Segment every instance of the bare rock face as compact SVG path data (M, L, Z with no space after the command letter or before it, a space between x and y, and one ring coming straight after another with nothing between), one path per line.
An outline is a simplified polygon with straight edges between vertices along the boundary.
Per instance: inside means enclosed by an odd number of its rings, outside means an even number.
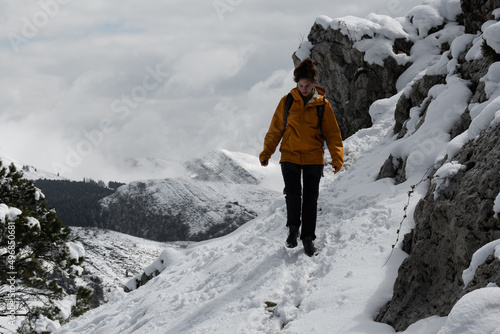
M335 30L330 27L326 29L321 25L316 23L311 29L308 39L312 44L311 57L317 64L319 84L327 90L327 97L333 108L344 139L352 135L360 129L370 127L372 123L369 113L369 107L376 100L392 96L397 93L396 84L398 77L412 64L399 65L395 59L391 57L384 58L384 66L369 63L364 60L365 54L354 47L354 41L348 36L342 34L340 30ZM394 41L394 53L409 53L412 43L403 39ZM301 61L294 57L295 64Z
M486 21L490 19L491 12L495 9L500 7L500 0L462 0L461 5L463 13L463 18L464 24L466 28L465 32L467 33L474 34L480 31L482 24Z

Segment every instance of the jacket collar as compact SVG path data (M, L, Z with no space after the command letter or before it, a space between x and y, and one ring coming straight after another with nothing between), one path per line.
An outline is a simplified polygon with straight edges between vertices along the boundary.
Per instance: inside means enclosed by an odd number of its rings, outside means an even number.
M315 86L315 93L311 99L309 100L308 104L322 104L326 93L325 89L319 86ZM302 98L297 88L296 87L291 90L292 96L293 96L295 100L302 100Z

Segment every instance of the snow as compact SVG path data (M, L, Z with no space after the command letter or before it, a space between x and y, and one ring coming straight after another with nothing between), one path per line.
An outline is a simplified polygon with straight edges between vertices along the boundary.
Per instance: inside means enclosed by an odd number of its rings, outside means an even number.
M310 57L312 47L313 47L312 43L309 41L302 41L298 49L295 54L301 61L309 57Z
M476 290L471 292L460 299L451 311L445 324L438 334L456 334L483 333L500 334L500 288L496 287L490 287Z
M429 0L422 3L422 4L413 8L407 16L411 19L412 23L418 31L419 37L426 37L431 29L439 26L448 21L455 21L456 18L461 12L460 0L447 0L443 1L439 0Z
M404 39L409 39L409 35L403 28L399 21L386 15L372 14L367 15L365 19L351 16L342 17L337 19L332 19L326 16L319 16L316 20L316 24L320 25L325 29L332 28L330 29L339 30L343 34L349 37L354 43L355 48L365 53L364 58L368 63L373 64L384 65L384 59L390 56L396 60L399 64L404 64L408 61L408 57L404 54L395 54L393 50L394 40L399 38ZM304 44L305 50L302 50L302 44L298 51L300 55L307 53L307 48L311 49L308 44Z
M322 26L325 30L330 29L338 30L353 41L355 48L365 53L364 60L370 64L384 65L384 59L391 57L396 60L398 64L403 65L412 62L411 66L399 79L397 85L398 90L402 89L421 72L434 65L441 57L441 49L443 44L447 43L451 44L455 38L464 34L464 27L459 25L455 22L456 18L461 12L460 0L432 0L425 1L420 5L413 8L405 18L393 18L388 16L371 13L364 18L346 16L333 19L325 15L317 16L315 23ZM403 54L395 54L393 48L396 38L414 41L410 56ZM310 55L312 47L311 42L302 42L296 54L300 60ZM442 71L442 65L429 71L429 75ZM433 29L445 25L438 32L432 32ZM443 56L443 62L448 63ZM456 54L460 49L456 47ZM462 43L461 47L466 47Z
M429 92L429 96L432 100L429 105L425 117L425 121L421 123L423 116L418 113L410 113L411 118L407 123L408 133L403 139L395 143L396 146L392 153L395 158L406 156L408 157L406 166L406 170L409 175L418 175L423 176L431 166L435 166L439 162L446 156L446 150L451 138L449 134L452 127L460 118L461 114L465 111L468 102L472 94L468 87L468 83L454 75L448 77L446 85L436 85Z
M61 177L55 174L42 170L26 164L24 164L17 160L9 157L4 156L0 156L0 160L1 160L4 167L14 164L14 165L18 171L22 171L24 178L32 180L42 179L65 180L66 178ZM35 196L42 196L44 195L40 192ZM39 198L36 199L39 200Z
M261 186L267 189L282 192L284 186L281 175L281 169L279 164L271 162L267 168L261 168L260 164L255 165L255 156L238 152L233 152L222 149L210 152L200 159L193 159L185 163L187 177L202 181L213 181L219 183L226 183L240 185L252 184Z
M487 98L491 98L493 96L500 96L500 62L496 62L496 63L491 64L486 75L480 80L484 82L485 82L485 91Z
M12 221L16 220L18 215L22 214L22 211L16 208L7 206L6 204L2 203L0 203L0 222L4 224L8 221Z
M27 221L28 226L32 228L34 227L38 227L39 230L41 227L40 222L35 218L31 217L27 217L28 223Z
M483 39L482 40L482 35L477 35L473 40L473 45L469 50L466 55L465 58L468 62L470 62L474 60L478 60L483 58L483 54L482 51L481 46Z
M179 258L178 253L175 249L167 248L160 255L151 265L147 266L144 270L144 274L149 276L157 272L162 272L166 268L177 264L177 259ZM126 283L125 286L131 291L136 289L136 280L141 280L142 273L137 275Z
M35 200L38 201L45 198L45 196L41 191L41 190L37 188L35 192Z
M500 209L500 193L499 193L496 198L494 202L494 207L493 209L495 213L495 217L498 219L500 219L499 215Z
M85 257L85 250L83 246L80 242L76 242L72 241L71 242L67 242L66 245L68 247L70 254L70 258L78 261L80 258Z
M477 138L481 132L485 130L489 127L498 124L500 121L500 89L498 89L498 82L493 80L500 80L499 71L500 73L500 66L496 65L499 63L495 63L490 66L493 67L484 78L483 78L486 84L485 91L489 89L491 93L489 99L482 103L469 105L470 114L472 121L468 129L448 143L447 154L450 158L466 143ZM496 91L493 92L493 86Z
M50 319L40 314L39 319L36 320L35 325L35 332L40 334L41 333L53 332L61 327L58 321L53 321Z
M484 32L484 39L489 46L494 49L496 53L500 53L500 22L496 22L488 26Z
M62 300L59 300L54 303L56 307L58 307L60 311L59 312L59 316L64 320L68 319L70 317L71 313L72 307L76 305L76 295L72 295Z
M464 34L464 27L454 24L452 21L441 30L431 34L425 38L421 39L412 34L410 39L414 42L409 59L412 64L399 78L397 82L397 87L398 91L405 90L405 95L408 95L411 87L411 82L419 79L424 75L448 75L450 64L457 63L456 56L464 46L465 40ZM442 46L447 43L451 45L451 50L452 60L449 59L450 51L446 51L441 55ZM459 40L455 41L458 37Z
M496 20L500 19L500 8L496 8L498 9L493 10L492 14L495 18Z
M436 172L436 178L432 180L432 183L437 185L434 192L434 199L437 199L439 195L439 191L448 186L450 181L450 178L457 174L460 171L465 169L465 166L461 165L456 161L451 161L453 162L448 162L442 165Z
M427 36L431 28L436 27L444 23L444 18L439 15L437 8L427 5L422 4L422 5L415 7L408 15L411 19L413 24L418 31L419 35L423 37Z
M379 35L391 40L408 37L408 33L404 31L400 23L395 19L385 15L382 15L371 13L365 19L352 16L347 16L336 19L332 19L326 16L320 16L316 19L316 23L321 25L325 29L331 28L335 30L340 30L341 33L351 38L352 41L359 41L366 36L373 37Z

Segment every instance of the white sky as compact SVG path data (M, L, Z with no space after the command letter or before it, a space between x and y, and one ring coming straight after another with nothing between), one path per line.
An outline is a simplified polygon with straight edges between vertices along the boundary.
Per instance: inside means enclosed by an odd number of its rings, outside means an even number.
M220 148L257 154L261 151L263 138L278 100L294 85L291 76L293 65L291 57L301 40L305 40L317 16L326 15L334 18L349 15L363 17L372 12L402 17L421 0L374 0L328 1L196 0L192 1L74 0L41 0L31 1L5 0L0 3L0 156L7 156L52 172L60 171L63 176L79 179L85 177L108 180L120 180L119 168L125 159L148 157L182 162Z

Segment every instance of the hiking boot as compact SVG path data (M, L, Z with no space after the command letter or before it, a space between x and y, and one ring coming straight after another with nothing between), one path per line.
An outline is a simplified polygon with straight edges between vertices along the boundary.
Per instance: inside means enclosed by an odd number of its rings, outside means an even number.
M304 248L305 253L309 256L311 257L317 253L317 250L314 245L313 240L311 237L307 237L302 240Z
M297 239L299 236L299 229L296 227L290 227L288 236L286 240L286 247L289 248L293 248L297 246L298 244Z

